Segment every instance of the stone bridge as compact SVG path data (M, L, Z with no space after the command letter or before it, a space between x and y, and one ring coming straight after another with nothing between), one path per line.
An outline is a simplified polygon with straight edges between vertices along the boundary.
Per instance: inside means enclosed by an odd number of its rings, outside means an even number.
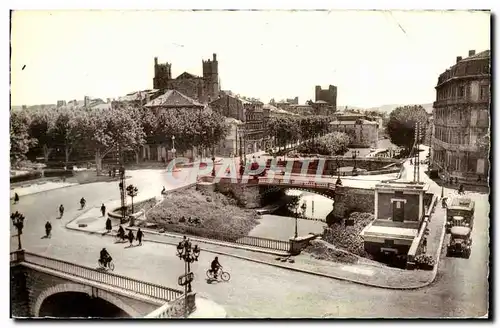
M181 291L158 285L141 281L104 271L30 253L22 251L11 252L11 317L38 317L46 315L50 316L47 306L54 302L54 296L62 294L75 293L87 295L92 299L97 298L113 305L121 311L123 317L151 317L151 313L156 317L169 318L184 316L184 295ZM188 311L192 312L194 308L194 294L188 294Z

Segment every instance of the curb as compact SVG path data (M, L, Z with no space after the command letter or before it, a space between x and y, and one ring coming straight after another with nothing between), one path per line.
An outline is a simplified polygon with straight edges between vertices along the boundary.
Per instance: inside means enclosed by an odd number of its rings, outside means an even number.
M328 274L316 272L305 269L291 267L271 262L251 258L247 257L214 250L209 250L205 249L204 251L211 253L227 256L266 265L297 272L304 273L321 277L356 283L362 285L375 288L397 290L413 290L425 287L432 283L435 278L435 273L433 277L426 282L421 284L422 285L396 287L370 283L355 279L349 278ZM142 239L146 241L159 244L166 244L168 245L177 246L177 243L153 240L147 238ZM103 236L103 232L91 231L87 231L69 227L66 226L67 229L83 232L90 234L98 234ZM117 234L113 231L112 233L106 234L104 236L114 236Z
M430 285L436 278L439 265L441 257L444 240L446 234L445 223L446 225L446 220L443 220L443 228L439 244L437 251L436 261L436 265L435 265L433 270L432 271L432 276L429 282Z
M56 190L71 187L75 187L80 185L82 184L76 183L75 184L64 186L56 188L44 190L26 194L18 197L20 197L20 198L40 193L53 191ZM10 197L10 199L14 199L14 197ZM12 189L10 190L15 190L13 189Z

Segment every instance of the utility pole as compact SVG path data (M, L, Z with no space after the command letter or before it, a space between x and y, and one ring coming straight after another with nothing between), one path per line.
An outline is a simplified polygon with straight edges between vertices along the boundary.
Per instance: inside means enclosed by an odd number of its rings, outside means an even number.
M421 131L423 125L418 122L415 125L415 136L414 149L416 152L416 154L414 166L414 182L419 182L420 170L420 153L419 148L422 134Z

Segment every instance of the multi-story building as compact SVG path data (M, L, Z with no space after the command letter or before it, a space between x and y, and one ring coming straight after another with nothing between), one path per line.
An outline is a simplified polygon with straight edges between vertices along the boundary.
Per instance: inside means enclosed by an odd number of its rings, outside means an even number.
M346 120L342 118L337 120L330 123L330 132L343 132L349 135L350 139L349 147L358 148L366 148L377 147L378 141L378 126L377 122L369 121L368 120L359 118L354 120Z
M448 69L439 76L436 88L436 100L433 105L433 121L434 125L431 152L431 166L439 170L441 177L446 179L453 178L463 182L486 182L489 170L488 151L479 146L479 141L489 134L490 92L490 51L488 50L476 54L474 50L470 50L467 58L457 57L455 65Z
M170 89L174 89L191 98L203 103L207 103L217 98L220 91L220 87L218 71L218 62L215 54L213 54L213 60L202 61L203 75L202 77L196 76L187 72L182 73L177 78L172 79L171 63L158 64L158 58L154 57L154 71L153 88L163 90Z
M269 115L269 109L264 107L263 102L245 100L229 94L223 94L209 104L210 108L226 117L235 119L244 122L243 127L239 129L239 133L243 135L244 151L246 153L250 153L258 151L260 149L265 149L266 140L265 129Z

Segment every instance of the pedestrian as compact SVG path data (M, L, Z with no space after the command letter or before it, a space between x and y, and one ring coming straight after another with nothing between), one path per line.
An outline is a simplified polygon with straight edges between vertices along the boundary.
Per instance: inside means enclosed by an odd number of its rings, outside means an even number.
M136 239L138 240L139 244L140 247L142 244L143 233L140 228L139 228L136 235Z
M17 204L19 201L19 196L16 191L14 198L14 204Z
M101 211L103 218L105 216L106 208L104 204L102 203L101 207Z
M130 246L132 246L134 238L134 234L133 234L132 230L129 230L128 237L130 244Z
M106 229L108 233L112 230L112 224L110 218L108 217L106 221Z

